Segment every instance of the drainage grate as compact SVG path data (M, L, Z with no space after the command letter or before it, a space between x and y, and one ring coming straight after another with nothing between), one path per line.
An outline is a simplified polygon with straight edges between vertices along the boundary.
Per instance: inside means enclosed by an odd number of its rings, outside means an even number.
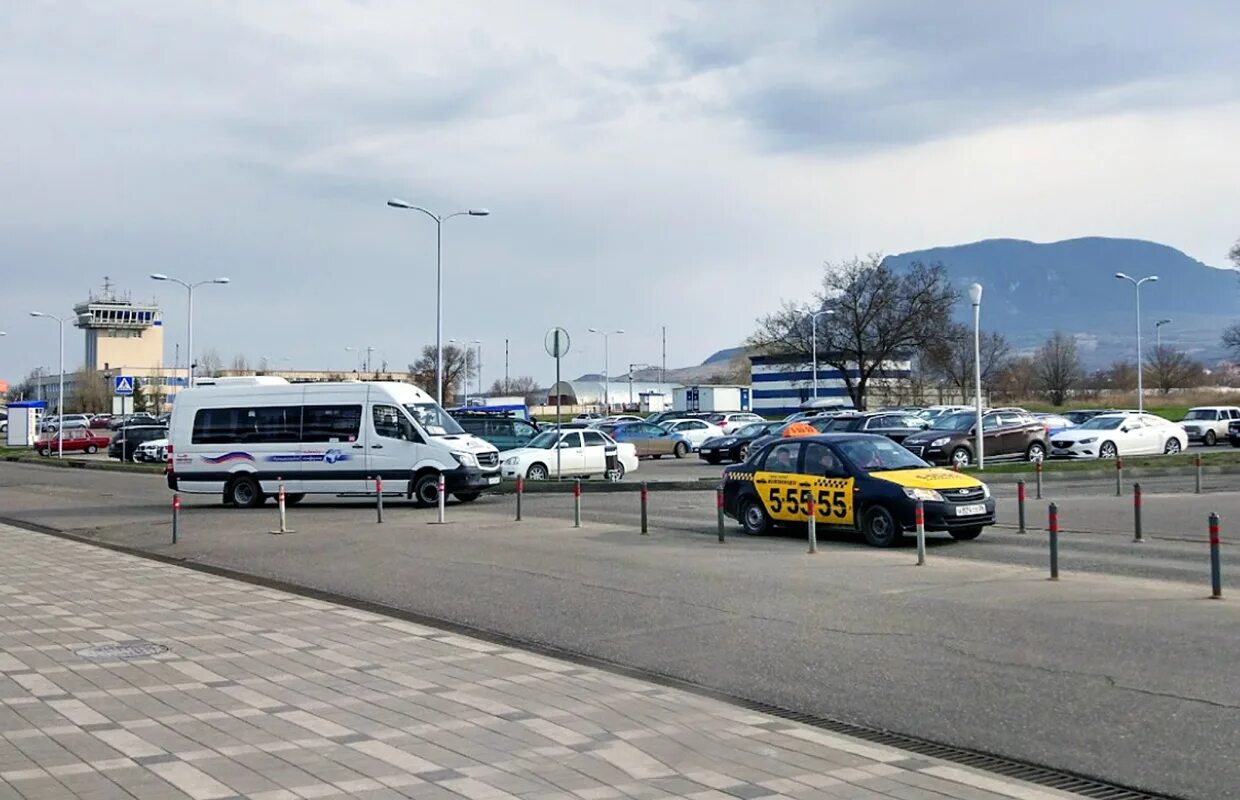
M75 651L78 656L91 660L104 661L130 660L150 657L168 652L168 647L161 644L139 640L117 642L88 647Z

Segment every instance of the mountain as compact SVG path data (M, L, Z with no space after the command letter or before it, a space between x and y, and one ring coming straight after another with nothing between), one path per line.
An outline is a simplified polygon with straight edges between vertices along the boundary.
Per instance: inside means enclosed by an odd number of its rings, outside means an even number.
M975 281L984 287L981 310L982 328L1003 333L1019 351L1033 350L1056 329L1075 335L1085 365L1099 368L1118 358L1132 358L1135 352L1134 321L1135 305L1133 285L1114 277L1117 271L1139 278L1156 274L1160 279L1141 286L1142 347L1154 346L1156 320L1169 318L1174 321L1161 329L1164 343L1190 352L1194 357L1210 363L1226 355L1218 340L1222 329L1240 316L1240 279L1234 271L1211 267L1169 246L1144 240L1091 237L1043 244L1015 239L996 239L898 254L883 259L886 265L899 271L914 262L942 263L962 298L955 315L962 320L972 321L967 289Z

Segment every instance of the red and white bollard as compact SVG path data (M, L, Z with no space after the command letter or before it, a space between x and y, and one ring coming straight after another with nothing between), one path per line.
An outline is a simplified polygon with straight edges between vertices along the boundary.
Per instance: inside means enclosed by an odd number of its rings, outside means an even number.
M516 521L522 521L522 506L524 490L524 480L522 476L518 476L517 480L516 495Z
M172 504L172 543L176 545L178 541L179 525L179 517L181 506L181 499L179 493L174 493Z
M279 529L269 532L273 534L282 534L295 532L287 527L286 512L286 493L281 478L278 478L277 502L279 517Z
M381 476L376 476L375 480L377 524L383 524L383 484Z
M809 545L808 550L809 555L818 553L816 529L816 507L812 495L808 501L807 505L808 527L808 541Z
M915 522L917 553L917 566L925 565L925 527L924 504L922 500L918 499L915 503Z

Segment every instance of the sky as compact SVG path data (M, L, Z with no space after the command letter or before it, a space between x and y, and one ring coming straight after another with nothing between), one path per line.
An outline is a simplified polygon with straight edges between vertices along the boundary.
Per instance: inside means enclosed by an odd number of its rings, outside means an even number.
M444 339L481 340L484 382L502 377L505 339L513 376L554 377L543 334L560 325L573 337L564 376L603 371L604 346L587 328L610 330L610 373L660 361L664 325L669 368L697 362L751 334L756 317L814 292L825 262L1003 237L1048 241L1091 235L1150 238L1220 267L1240 231L1236 215L1240 130L1240 4L1232 2L1026 2L960 1L702 2L271 0L61 2L46 0L0 6L0 280L0 378L15 382L37 365L57 368L56 329L28 311L66 314L104 279L164 307L168 364L185 336L185 291L148 278L156 271L193 281L227 275L231 284L195 293L195 348L309 369L351 369L356 360L345 346L376 348L375 362L403 369L435 335L436 230L430 218L384 205L396 197L441 213L484 207L492 214L443 222ZM82 364L82 335L66 333L66 369Z

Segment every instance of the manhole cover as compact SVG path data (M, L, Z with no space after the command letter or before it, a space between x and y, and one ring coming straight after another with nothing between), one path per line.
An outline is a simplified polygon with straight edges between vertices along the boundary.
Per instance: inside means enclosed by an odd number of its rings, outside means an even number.
M76 655L87 659L107 661L118 660L129 660L154 656L167 652L168 648L164 645L140 640L135 640L88 647L76 651Z

